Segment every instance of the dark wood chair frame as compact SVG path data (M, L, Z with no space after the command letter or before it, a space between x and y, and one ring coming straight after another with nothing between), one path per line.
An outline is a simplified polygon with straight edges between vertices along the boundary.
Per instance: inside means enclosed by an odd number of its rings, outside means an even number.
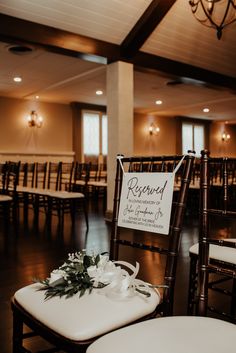
M114 201L113 216L111 234L111 240L110 257L114 260L118 258L119 246L126 246L158 253L166 256L166 266L164 278L164 284L165 286L162 305L158 306L158 309L147 318L155 316L159 313L163 315L173 315L173 305L176 271L179 247L181 238L180 235L182 227L191 175L194 159L194 155L186 155L179 172L182 174L180 189L175 195L175 199L172 203L172 211L170 229L168 236L169 242L169 246L165 248L160 247L149 244L142 244L120 238L120 227L118 227L118 214L122 181L122 169L118 160L117 166ZM87 341L71 341L59 335L38 321L20 306L13 297L11 305L13 313L13 353L28 352L23 347L23 340L34 335L39 335L44 338L49 342L56 346L58 350L62 349L68 352L85 352L89 344L97 338ZM148 170L152 172L157 161L161 166L160 170L163 170L167 163L171 161L173 171L180 160L182 156L163 156L165 157L122 158L123 167L126 163L130 165L129 171L132 171L132 163L136 163L140 164L140 172L143 164L149 164ZM29 333L23 333L23 324L25 324L33 331ZM57 350L49 350L52 352ZM155 232L155 237L158 235Z
M236 323L236 265L213 259L209 259L209 245L212 244L232 248L236 248L236 243L229 242L221 239L215 239L210 236L209 226L211 217L222 217L226 220L236 216L235 201L236 199L232 200L231 195L233 191L235 193L236 184L233 185L233 178L231 165L236 165L236 159L223 157L224 158L209 158L209 151L203 150L201 158L200 201L199 222L200 226L199 247L199 255L191 253L190 258L189 290L188 307L188 315L196 314L203 315L207 315L208 311L215 313L224 319L231 322ZM231 303L230 312L226 313L209 304L209 289L213 290L217 292L231 297ZM232 283L231 292L218 284L231 280ZM216 182L217 177L221 180L222 186L214 186L213 177ZM209 279L210 274L216 274L221 277L218 279ZM218 173L215 166L218 166ZM211 202L214 198L214 203Z

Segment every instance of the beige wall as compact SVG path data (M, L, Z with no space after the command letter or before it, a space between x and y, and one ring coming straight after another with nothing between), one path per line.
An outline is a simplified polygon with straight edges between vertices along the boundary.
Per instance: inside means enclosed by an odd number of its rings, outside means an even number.
M135 114L134 121L134 155L175 154L181 154L181 124L182 118L159 117L142 114ZM225 156L232 157L236 157L236 125L225 124L218 122L213 122L209 124L209 122L202 121L206 126L206 134L209 130L209 137L206 135L206 148L208 148L212 157L218 156L220 157ZM152 122L154 122L156 126L159 126L160 130L159 135L149 135L149 127ZM230 134L231 138L228 142L223 142L221 138L223 131L225 131Z
M4 152L38 154L36 153L52 154L54 153L59 155L64 153L73 158L72 119L72 107L69 105L48 103L44 103L36 101L24 100L0 97L0 154ZM134 121L134 155L174 154L181 153L181 147L177 147L180 139L179 123L178 119L166 117L158 117L150 115L140 114L135 114ZM212 156L227 156L236 157L236 125L214 122L210 124L209 150ZM27 116L31 110L35 110L44 117L44 122L42 128L29 128L27 122ZM149 134L149 126L153 121L160 129L158 136ZM222 142L221 135L224 130L232 136L229 142ZM77 134L77 145L79 139Z
M135 114L134 119L134 155L149 155L176 154L176 135L177 123L176 119L167 117L158 117L150 115ZM149 135L149 127L152 122L161 129L158 135L152 134L154 135Z
M212 157L217 156L221 157L224 156L232 157L236 157L236 125L225 124L220 122L213 122L210 127L210 144L209 148ZM230 140L227 142L223 142L221 136L224 131L230 134Z
M57 153L66 152L72 152L72 113L69 105L60 104L44 103L36 101L15 99L10 98L0 97L0 152L13 152L36 153L42 153L53 152ZM44 119L43 126L40 128L32 127L30 128L27 123L27 117L31 110L36 110Z

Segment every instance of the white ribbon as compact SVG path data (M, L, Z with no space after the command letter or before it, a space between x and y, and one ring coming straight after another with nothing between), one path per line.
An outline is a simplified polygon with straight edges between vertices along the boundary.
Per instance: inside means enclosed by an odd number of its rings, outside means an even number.
M99 289L98 293L105 295L113 299L123 299L132 297L136 295L141 295L144 299L151 295L151 286L145 282L136 278L140 268L139 263L136 262L136 266L124 261L116 261L112 263L116 265L121 265L127 268L132 271L131 275L124 269L119 266L114 266L110 268L110 271L104 273L106 278L110 278L110 282L104 287ZM158 295L160 296L159 292L157 291Z
M125 173L122 161L121 161L124 157L122 155L118 155L117 158L119 162L124 175L125 177Z

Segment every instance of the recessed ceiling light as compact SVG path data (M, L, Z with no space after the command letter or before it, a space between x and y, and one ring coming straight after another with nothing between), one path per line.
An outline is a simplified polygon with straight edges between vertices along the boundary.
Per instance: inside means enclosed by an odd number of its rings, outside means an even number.
M39 99L39 96L37 95L34 97L37 99Z
M162 100L156 100L155 104L160 105L162 104Z
M7 46L7 50L11 53L18 55L23 55L31 53L33 50L33 48L29 46L23 45L9 45L11 46Z
M18 76L17 76L12 79L16 82L21 82L22 80L22 78Z
M203 111L205 113L207 113L211 110L208 108L204 108Z
M96 93L96 95L102 95L103 93L103 91L101 90L97 90Z

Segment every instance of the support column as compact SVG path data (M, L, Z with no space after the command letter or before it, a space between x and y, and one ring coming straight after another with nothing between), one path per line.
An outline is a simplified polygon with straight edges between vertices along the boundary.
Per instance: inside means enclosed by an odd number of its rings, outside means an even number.
M119 61L108 65L107 68L107 104L108 126L108 155L107 166L108 174L107 211L109 215L113 208L113 198L115 181L116 159L117 154L122 154L125 156L131 156L133 153L133 65Z

